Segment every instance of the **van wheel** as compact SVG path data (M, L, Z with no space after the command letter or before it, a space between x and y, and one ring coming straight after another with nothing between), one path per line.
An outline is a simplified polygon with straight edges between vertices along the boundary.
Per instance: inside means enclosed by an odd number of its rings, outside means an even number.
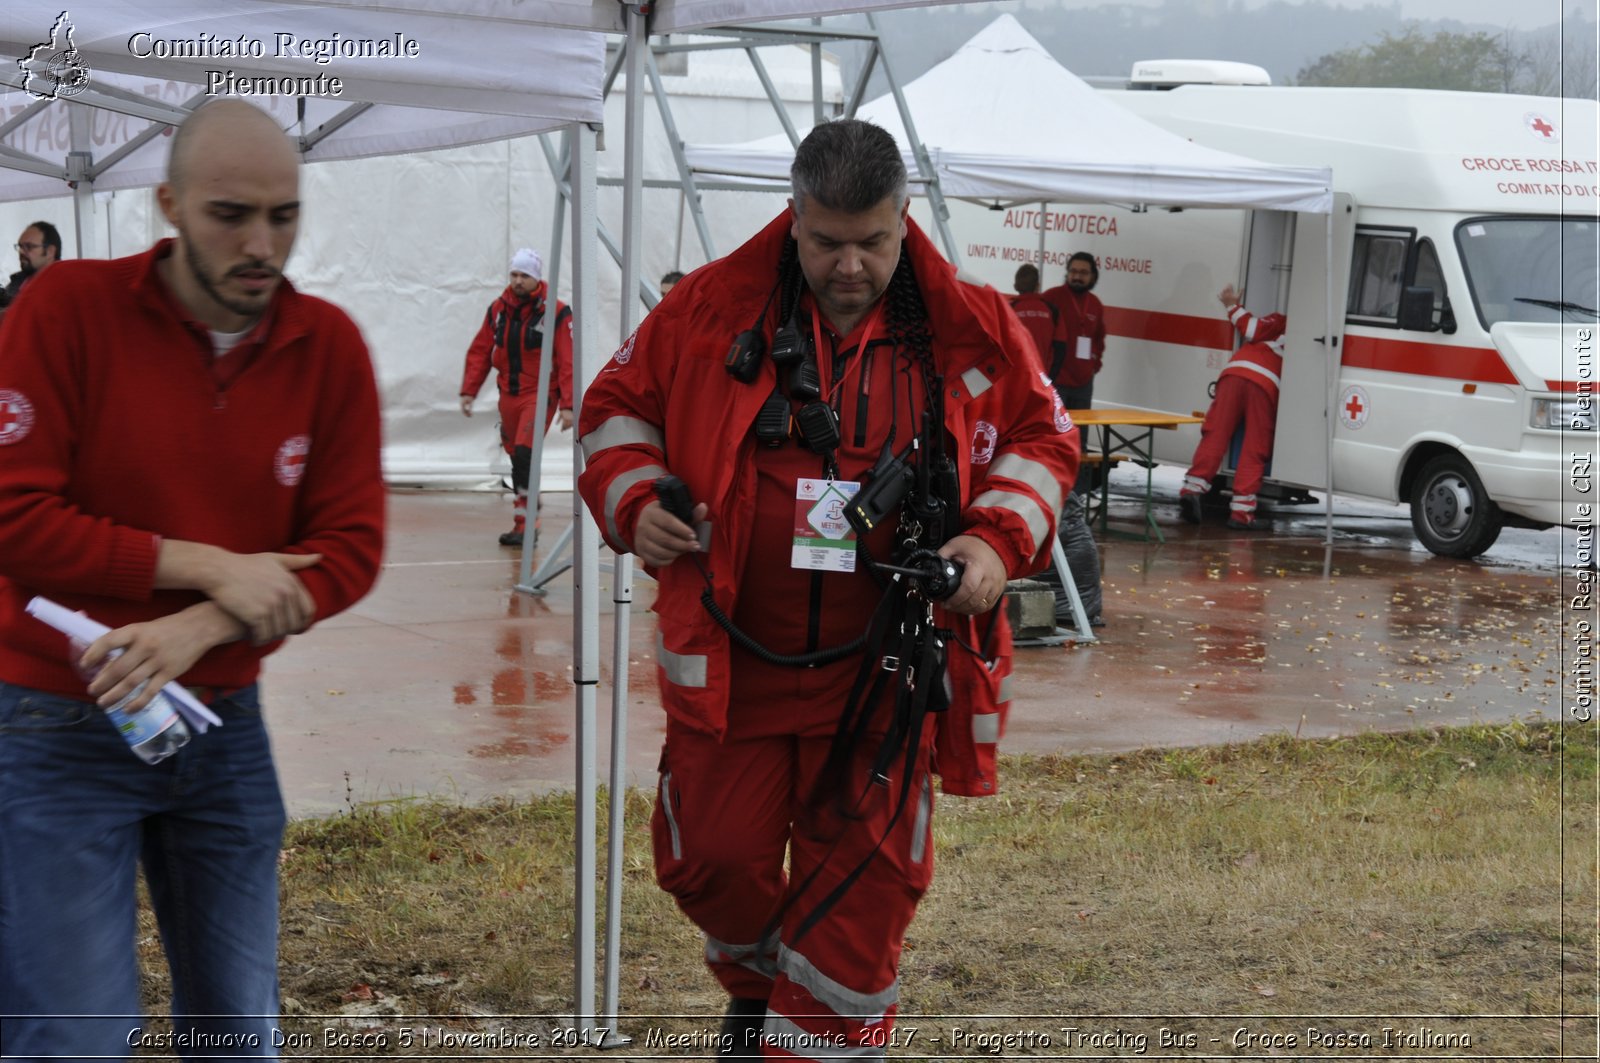
M1481 554L1494 544L1504 525L1504 515L1498 506L1488 498L1480 480L1469 461L1454 452L1434 457L1424 465L1414 484L1410 501L1412 522L1417 537L1428 550L1440 556L1467 559Z

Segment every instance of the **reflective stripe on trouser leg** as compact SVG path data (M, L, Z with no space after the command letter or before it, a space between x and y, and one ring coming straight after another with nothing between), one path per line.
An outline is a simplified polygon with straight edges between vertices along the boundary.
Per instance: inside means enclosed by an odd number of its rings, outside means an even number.
M730 996L766 1000L772 990L777 948L776 936L770 928L786 887L784 864L795 784L791 740L786 737L724 742L669 717L660 767L661 783L651 826L656 879L705 937L704 958L711 972Z
M1257 507L1257 495L1234 495L1230 504L1230 512L1247 516L1253 515Z
M1210 481L1191 474L1185 474L1181 490L1181 494L1204 494L1210 490Z
M861 743L839 792L866 795L843 815L833 803L800 808L790 839L792 889L809 881L805 891L789 898L765 1029L767 1054L808 1059L882 1058L899 1001L898 967L905 931L932 876L931 807L921 808L920 794L931 800L931 788L925 788L932 735L929 727L922 736L909 789L901 805L905 757L894 758L886 787L866 784L877 747L876 739ZM800 738L801 793L808 793L831 744L831 738ZM829 896L859 867L861 871L819 918L811 919L820 901Z

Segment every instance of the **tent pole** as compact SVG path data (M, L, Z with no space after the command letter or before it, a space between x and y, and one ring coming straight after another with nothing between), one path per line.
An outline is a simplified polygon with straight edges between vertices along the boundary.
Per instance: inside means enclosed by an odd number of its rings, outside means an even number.
M626 750L629 686L630 637L634 566L630 555L616 557L612 579L614 620L610 782L608 797L609 811L604 993L606 1027L615 1031L619 1004L622 867L627 775ZM625 105L624 208L620 336L631 337L638 318L641 247L643 144L642 98L647 65L654 74L653 56L649 56L645 7L631 2L627 7L627 64ZM655 92L663 92L657 80Z
M813 126L821 125L827 120L822 91L823 69L821 41L815 41L810 45L813 94ZM775 98L775 103L783 119L786 129L789 125L786 110ZM820 28L822 24L821 17L813 17L812 24ZM765 81L765 71L761 70L762 77ZM752 49L751 54L753 59L755 54Z
M567 200L566 190L557 182L557 193L551 241L547 251L546 285L547 291L540 329L544 336L544 349L541 353L541 372L536 401L536 415L533 423L527 504L527 518L535 534L525 534L522 549L517 590L526 593L533 592L532 561L541 512L542 464L548 432L542 428L546 423L552 375L555 371L555 330L551 324L556 318L556 302L558 298Z
M1326 290L1325 295L1326 335L1329 341L1325 348L1325 456L1325 544L1331 547L1333 540L1333 448L1335 424L1335 392L1340 354L1334 319L1334 243L1335 235L1334 212L1337 208L1336 202L1325 217L1325 262Z
M680 203L680 233L682 204L687 203L692 214L703 251L708 261L717 257L694 178L683 149L683 144L662 82L654 55L648 48L643 48L645 67L679 174L683 191ZM751 50L751 58L774 100L774 106L779 106L774 87ZM642 163L640 171L627 181L625 194L632 195L642 187ZM642 209L642 199L628 201L638 214ZM622 334L625 338L632 330L625 320ZM636 258L633 263L638 282L639 263ZM627 257L627 233L624 237L624 257ZM625 293L634 289L624 288Z
M916 132L912 117L898 80L895 76L886 50L880 47L881 57L885 74L893 94L906 136L921 176L926 180L926 191L936 226L951 263L960 268L961 259L957 245L948 224L949 210L938 182L938 178L925 147ZM879 34L879 28L874 15L869 12L867 18L870 27L875 34Z
M573 494L575 631L574 648L576 791L574 826L574 942L575 996L574 1027L591 1028L595 1017L594 953L595 928L597 684L599 680L598 530L576 490ZM597 291L596 127L579 123L572 129L570 182L573 223L574 304L580 307L594 308ZM583 389L598 369L597 337L592 309L574 316L575 408L581 407ZM583 470L583 450L574 432L573 447L574 476Z
M1044 276L1046 261L1048 221L1048 201L1040 201L1040 227L1038 268L1040 276L1040 288L1041 292L1046 286ZM1042 356L1045 352L1040 352Z
M95 213L91 126L93 113L90 108L68 102L70 149L66 161L66 176L73 189L73 207L77 257L82 258L103 257L98 253L99 243L98 236L94 229Z

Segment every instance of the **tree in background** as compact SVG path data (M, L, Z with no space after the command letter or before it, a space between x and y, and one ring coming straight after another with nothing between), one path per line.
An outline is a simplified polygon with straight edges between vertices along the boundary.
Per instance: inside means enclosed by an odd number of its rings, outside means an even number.
M1439 31L1427 36L1415 25L1399 35L1384 32L1379 42L1327 53L1301 68L1295 79L1296 84L1326 86L1399 87L1595 98L1597 87L1593 25L1574 15L1578 32L1561 33L1557 27L1529 34Z
M1501 92L1510 90L1519 62L1505 40L1485 32L1463 33L1440 31L1429 37L1413 26L1398 36L1385 32L1377 43L1325 54L1301 69L1295 79L1298 84L1325 86L1402 87L1468 91Z

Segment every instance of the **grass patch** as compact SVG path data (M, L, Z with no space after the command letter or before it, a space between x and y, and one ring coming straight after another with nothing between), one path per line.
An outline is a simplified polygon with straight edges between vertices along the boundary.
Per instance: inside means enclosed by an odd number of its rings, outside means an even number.
M1231 747L1111 755L1008 758L998 798L939 801L935 883L911 928L902 965L902 1024L925 1039L890 1051L910 1058L985 1054L993 1042L950 1043L953 1016L1031 1015L1004 1028L1035 1033L1034 1044L1000 1045L1005 1055L1075 1054L1064 1016L1107 1016L1082 1028L1148 1036L1147 1054L1160 1054L1159 1029L1177 1040L1165 1053L1265 1054L1227 1041L1241 1028L1307 1045L1307 1029L1401 1039L1371 1054L1439 1054L1429 1037L1467 1034L1472 1046L1448 1045L1447 1054L1544 1055L1594 1045L1596 926L1596 727L1512 724L1303 742L1283 736ZM335 1013L343 1027L385 1032L387 1054L407 1054L399 1029L481 1030L484 1015L524 1015L528 1031L555 1024L573 999L571 794L466 808L423 800L357 805L336 817L292 823L283 860L282 957L286 1029L320 1039ZM624 1028L704 1029L706 1020L647 1020L645 1016L720 1015L724 997L700 964L701 938L653 883L647 831L651 794L627 794L621 988ZM164 1012L164 975L152 932L144 935L148 1006ZM1330 1019L1335 1016L1457 1016L1456 1020ZM1138 1054L1126 1040L1100 1042L1108 1055Z

